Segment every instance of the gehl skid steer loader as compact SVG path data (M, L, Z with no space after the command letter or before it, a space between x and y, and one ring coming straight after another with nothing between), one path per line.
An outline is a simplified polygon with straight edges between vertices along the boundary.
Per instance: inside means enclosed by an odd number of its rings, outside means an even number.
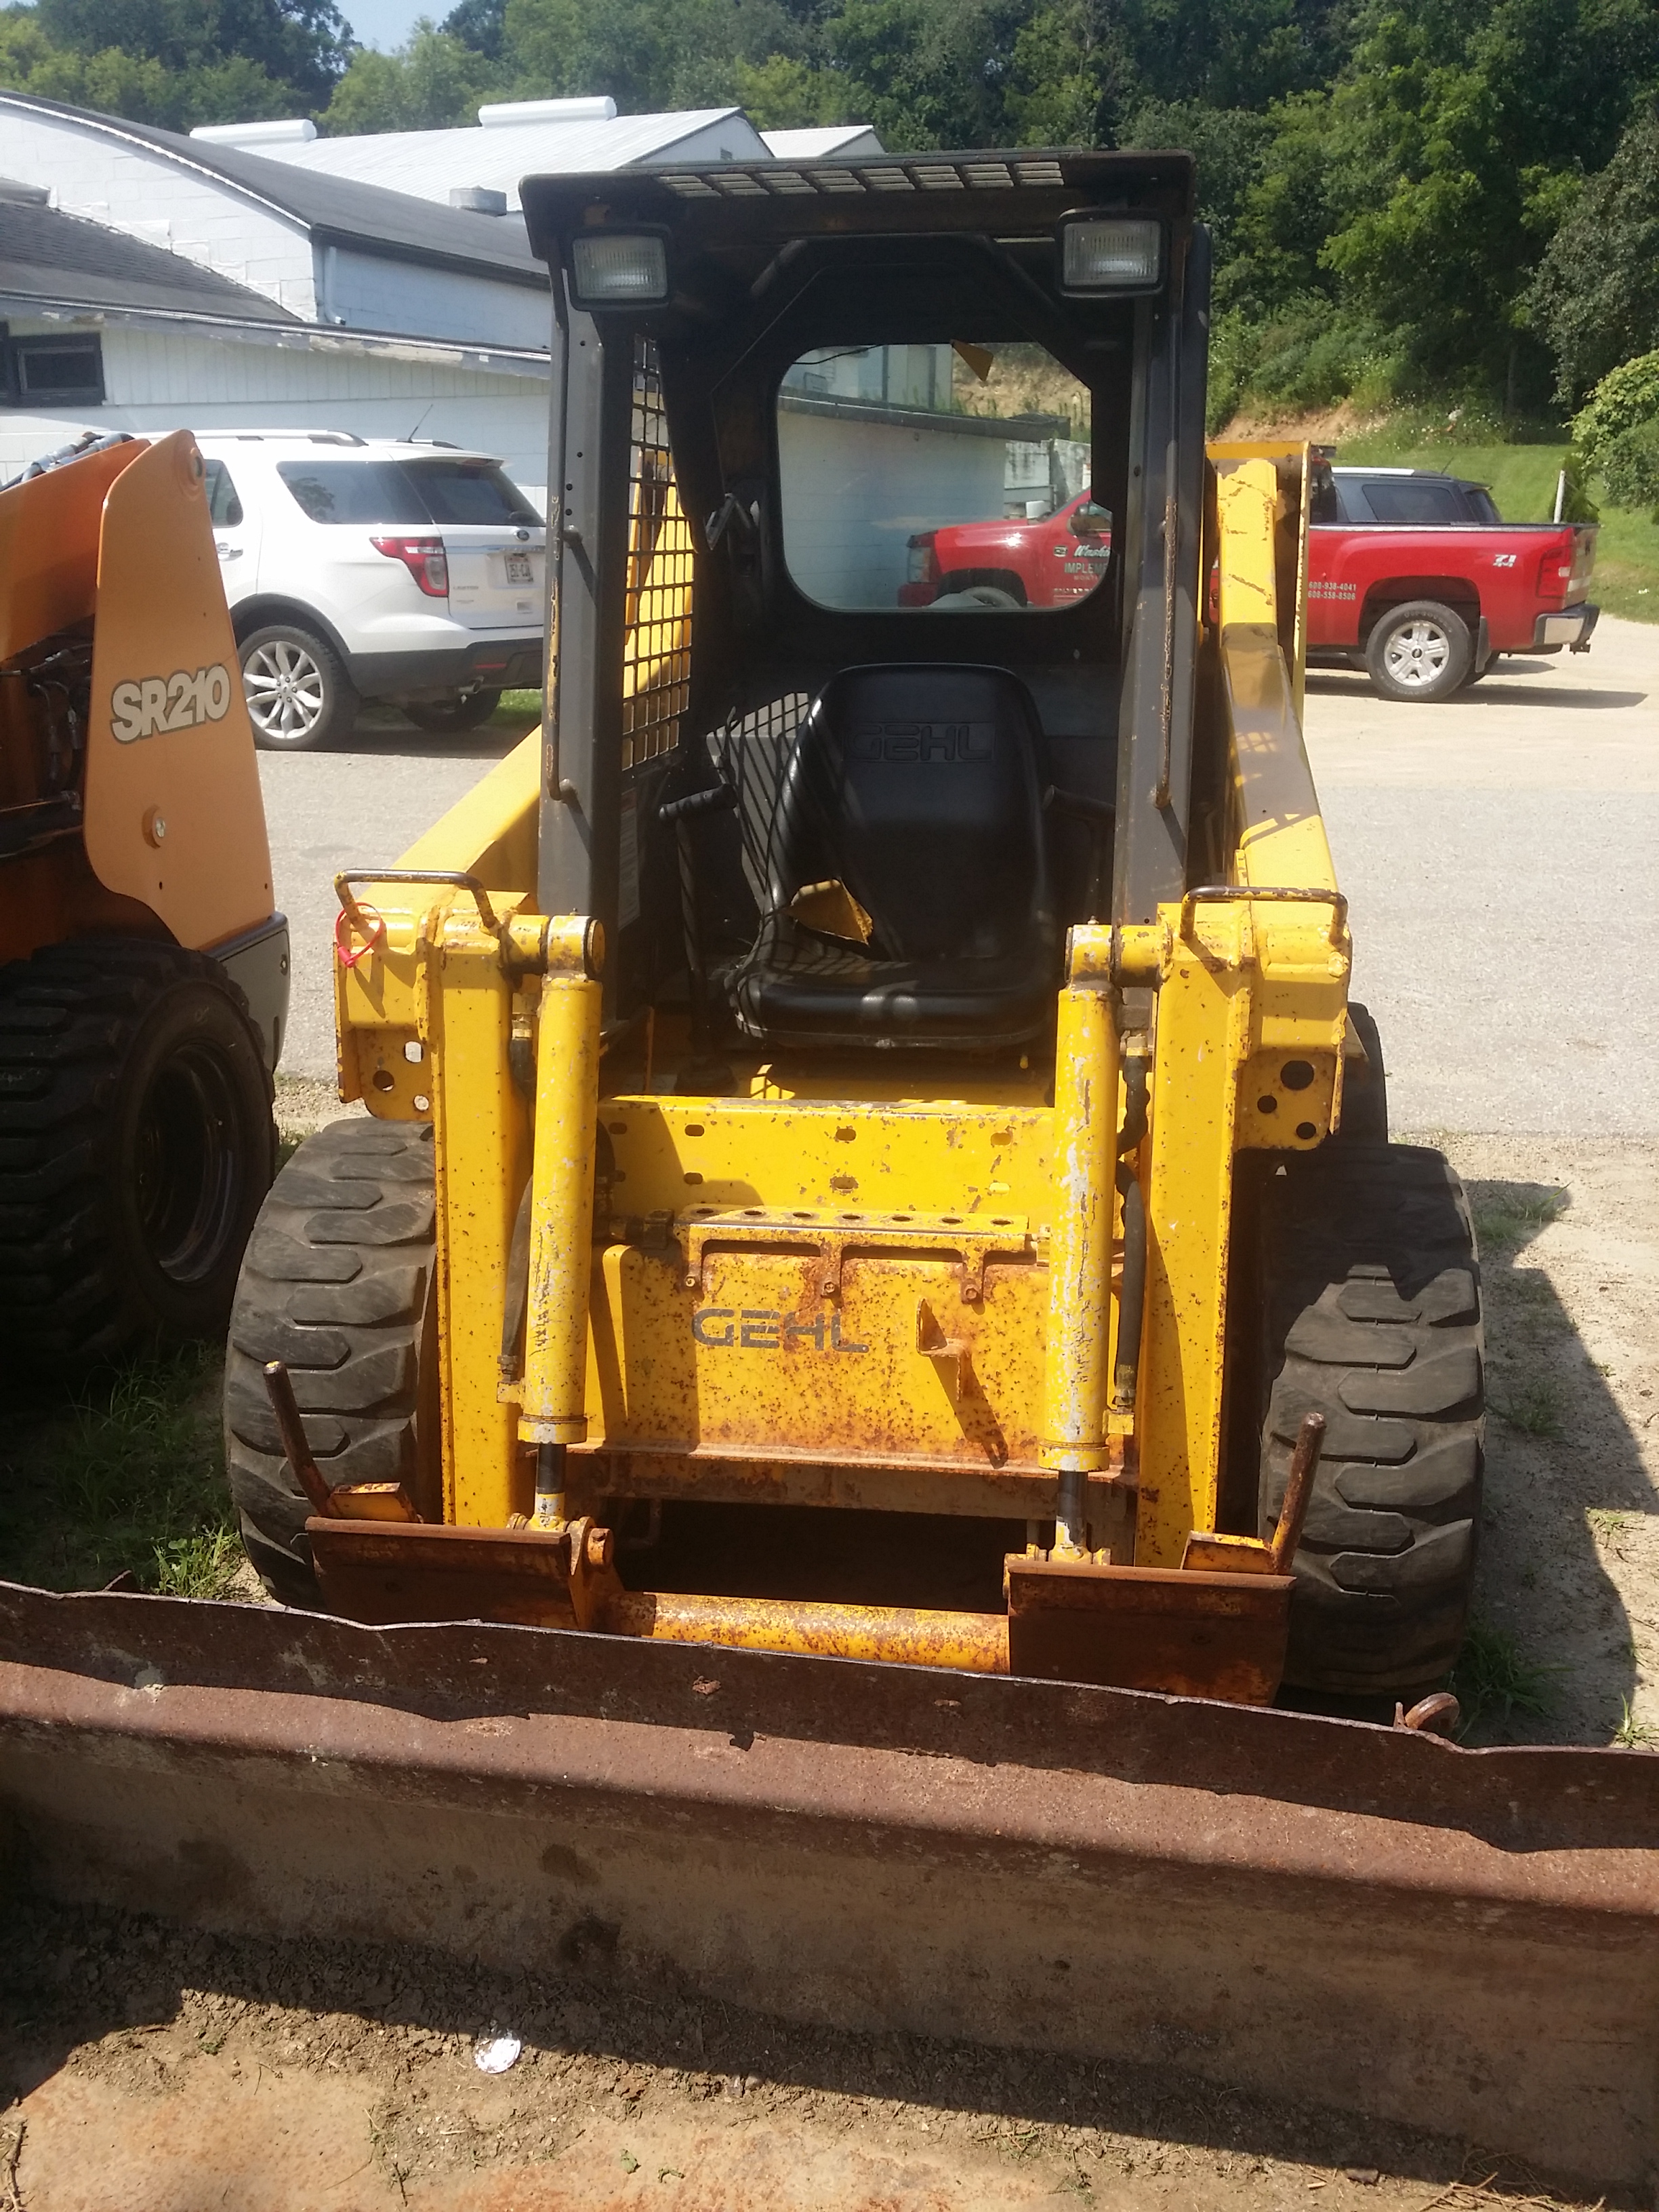
M278 1176L250 1241L232 1322L226 1406L232 1483L251 1554L284 1610L8 1592L0 1707L5 1799L40 1884L244 1927L405 1936L531 1971L667 1973L763 2008L1159 2063L1470 2135L1601 2180L1639 2177L1654 2152L1659 1762L1604 1751L1463 1751L1434 1733L1468 1607L1481 1475L1480 1279L1466 1206L1440 1154L1389 1145L1376 1030L1347 1000L1351 939L1300 736L1306 449L1203 446L1208 258L1187 155L1010 152L529 179L522 199L555 295L550 684L545 726L400 860L341 877L336 978L342 1093L370 1109L309 1139ZM1032 600L995 542L1039 479L1054 584ZM936 532L969 522L977 559L940 574ZM1349 1696L1401 1725L1285 1709Z
M240 1284L228 1399L235 1492L252 1553L278 1596L372 1621L478 1617L1270 1701L1285 1676L1302 1687L1404 1695L1444 1679L1465 1620L1480 1479L1480 1325L1468 1218L1443 1158L1382 1144L1381 1061L1346 1023L1349 933L1298 732L1305 478L1301 454L1224 449L1206 497L1202 252L1185 229L1186 167L965 160L915 170L538 185L530 216L569 301L568 369L556 436L557 656L544 745L423 845L427 865L342 885L337 1012L344 1092L374 1112L308 1140L273 1192ZM1092 489L1064 604L1028 609L991 568L944 577L928 602L903 589L908 532L1003 500L1006 454L1053 424L969 409L1060 392ZM319 1477L265 1398L267 1361L285 1363ZM1283 1511L1291 1451L1312 1415L1319 1471Z

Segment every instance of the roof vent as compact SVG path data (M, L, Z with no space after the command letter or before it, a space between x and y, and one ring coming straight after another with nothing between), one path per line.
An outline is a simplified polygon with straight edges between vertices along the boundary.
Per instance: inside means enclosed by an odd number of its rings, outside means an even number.
M524 124L606 121L615 118L617 112L615 100L608 95L520 101L482 105L477 111L479 125L485 129Z
M307 118L251 121L240 124L193 128L189 136L193 139L216 145L249 149L276 144L310 143L318 136L314 124Z
M507 201L505 191L477 185L450 188L447 202L452 208L492 216L504 216L507 211Z

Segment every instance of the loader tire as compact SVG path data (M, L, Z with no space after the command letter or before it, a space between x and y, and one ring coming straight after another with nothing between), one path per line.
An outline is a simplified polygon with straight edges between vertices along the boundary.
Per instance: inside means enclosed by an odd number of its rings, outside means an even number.
M1386 1067L1376 1023L1364 1006L1351 1000L1347 1010L1349 1021L1364 1050L1364 1061L1349 1060L1345 1070L1341 1121L1334 1139L1346 1146L1388 1144L1389 1133Z
M271 1079L242 994L210 957L154 940L107 937L59 943L0 969L0 1342L11 1370L73 1374L134 1352L221 1337L227 1322L244 1248L276 1166Z
M250 1237L230 1323L225 1381L226 1450L230 1487L246 1551L269 1590L284 1604L316 1609L321 1601L303 1528L311 1508L283 1454L261 1370L272 1358L286 1362L313 1454L327 1482L402 1481L424 1516L439 1518L433 1132L430 1125L346 1118L305 1139L278 1176Z
M1484 1353L1476 1244L1462 1190L1443 1154L1414 1146L1348 1145L1288 1159L1262 1185L1259 1260L1266 1408L1261 1431L1258 1531L1270 1536L1282 1502L1292 1443L1307 1411L1322 1412L1328 1425L1297 1562L1286 1683L1304 1689L1362 1694L1399 1693L1440 1681L1453 1665L1464 1631L1475 1561L1483 1467Z

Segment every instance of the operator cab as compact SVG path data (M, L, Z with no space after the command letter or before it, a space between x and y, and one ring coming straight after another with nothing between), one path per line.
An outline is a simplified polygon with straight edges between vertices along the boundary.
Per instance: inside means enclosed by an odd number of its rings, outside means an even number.
M562 392L550 475L559 540L539 892L543 911L596 914L614 950L605 976L612 1030L688 994L693 1066L715 1089L721 1056L909 1051L1018 1056L1051 1030L1066 927L1085 919L1142 918L1185 884L1194 626L1206 241L1193 227L1188 157L1021 155L528 179L522 193L533 241L552 266Z

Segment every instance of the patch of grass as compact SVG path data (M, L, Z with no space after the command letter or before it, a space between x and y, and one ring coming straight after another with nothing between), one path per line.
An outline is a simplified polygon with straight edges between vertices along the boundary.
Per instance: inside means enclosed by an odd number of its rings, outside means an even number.
M1516 1717L1547 1717L1553 1707L1553 1681L1562 1670L1528 1660L1509 1632L1477 1616L1472 1617L1450 1678L1450 1686L1462 1708L1459 1735L1467 1736L1483 1725L1502 1725Z
M1628 1700L1621 1698L1621 1721L1611 1737L1612 1743L1623 1747L1638 1748L1659 1743L1659 1728L1638 1719L1632 1714Z
M1520 1432L1544 1440L1558 1439L1561 1433L1561 1403L1559 1392L1550 1380L1541 1379L1533 1382L1506 1401L1492 1395L1489 1402L1502 1419Z
M0 1571L11 1578L56 1589L97 1589L125 1572L145 1591L198 1597L224 1595L242 1558L226 1489L220 1429L221 1354L198 1347L167 1359L138 1362L81 1386L69 1400L19 1396L7 1408L10 1462L0 1495Z
M1491 1187L1472 1207L1478 1237L1484 1246L1513 1248L1529 1241L1561 1216L1571 1201L1565 1187L1548 1188L1537 1186L1498 1184Z
M493 727L515 727L539 722L543 710L543 693L538 690L517 689L505 691L489 724Z

